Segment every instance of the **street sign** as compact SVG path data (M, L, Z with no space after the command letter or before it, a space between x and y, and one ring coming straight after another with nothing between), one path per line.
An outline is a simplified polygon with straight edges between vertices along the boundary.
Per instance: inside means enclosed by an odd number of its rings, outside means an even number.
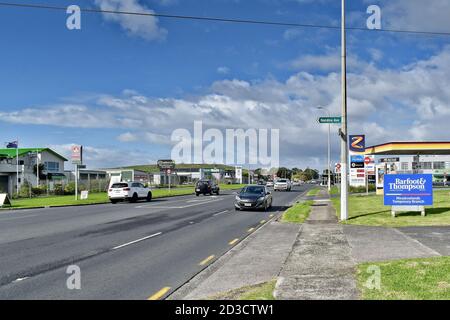
M171 160L158 160L157 165L160 170L164 170L171 169L171 170L175 169L175 161Z
M432 187L433 176L430 174L390 174L384 176L384 205L389 206L424 206L433 205L433 185Z
M365 157L364 161L365 165L369 165L372 161L373 160L369 157Z
M80 165L82 164L83 152L83 147L79 145L75 145L71 147L71 152L72 152L71 156L72 164L76 164Z
M341 124L342 122L342 118L340 117L320 117L318 120L319 123L324 124Z

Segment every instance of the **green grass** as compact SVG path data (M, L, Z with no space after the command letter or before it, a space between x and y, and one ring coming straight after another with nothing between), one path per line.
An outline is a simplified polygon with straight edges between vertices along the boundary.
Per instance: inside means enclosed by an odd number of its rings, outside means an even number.
M17 209L34 208L38 207L53 206L51 207L74 205L83 205L109 203L107 193L89 193L89 200L75 200L75 195L63 196L39 197L28 199L11 200L12 204L12 208ZM153 198L162 198L183 195L187 195L194 194L194 186L189 187L184 187L174 188L169 191L168 189L152 189ZM246 185L224 185L220 185L221 190L229 190L240 189ZM7 209L10 207L6 207L3 209Z
M391 215L391 207L383 205L383 196L372 195L366 196L361 196L353 195L349 197L349 220L342 223L348 224L392 227L415 226L442 226L450 225L450 190L434 190L434 206L426 208L426 217L422 217L420 213L414 212L399 213L395 219ZM336 197L331 200L340 218L340 197Z
M296 204L287 210L283 213L281 221L283 222L296 223L302 223L308 218L311 211L311 207L313 203L313 201L308 201L304 202L301 202Z
M312 189L307 193L307 196L317 196L319 193L321 189L317 187L316 187Z
M450 257L435 257L437 258L400 260L378 263L367 263L358 265L358 285L362 299L369 300L450 300ZM369 277L374 274L367 270L371 266L379 266L381 273L381 282L380 290L376 289L369 289L367 285Z
M229 291L225 293L219 294L208 299L210 300L252 300L256 301L267 300L275 300L273 293L275 289L276 281L277 280L273 280L268 282L256 285L244 287L234 290Z
M340 193L340 191L338 187L336 186L332 186L330 193L330 195L339 195Z

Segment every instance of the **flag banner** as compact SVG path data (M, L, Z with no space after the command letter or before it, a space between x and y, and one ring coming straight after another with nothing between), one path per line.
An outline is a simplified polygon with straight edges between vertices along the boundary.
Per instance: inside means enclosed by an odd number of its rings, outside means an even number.
M11 142L7 143L6 149L7 148L16 148L17 150L18 146L18 141L15 141Z

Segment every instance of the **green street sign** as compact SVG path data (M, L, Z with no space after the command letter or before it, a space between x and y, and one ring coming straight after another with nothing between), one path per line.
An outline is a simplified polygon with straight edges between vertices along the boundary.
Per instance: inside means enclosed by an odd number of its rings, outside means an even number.
M340 117L322 117L318 119L318 122L322 124L341 124L342 122L342 118Z

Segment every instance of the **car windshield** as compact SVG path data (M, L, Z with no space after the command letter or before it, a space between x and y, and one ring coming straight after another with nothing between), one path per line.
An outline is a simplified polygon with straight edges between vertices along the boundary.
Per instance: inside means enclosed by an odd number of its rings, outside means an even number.
M114 184L113 184L111 188L124 188L128 187L128 184L126 183L116 183Z
M280 183L285 183L288 181L286 180L280 180L276 182Z
M262 187L253 186L249 186L242 189L241 193L254 194L259 194L264 193L264 188Z

